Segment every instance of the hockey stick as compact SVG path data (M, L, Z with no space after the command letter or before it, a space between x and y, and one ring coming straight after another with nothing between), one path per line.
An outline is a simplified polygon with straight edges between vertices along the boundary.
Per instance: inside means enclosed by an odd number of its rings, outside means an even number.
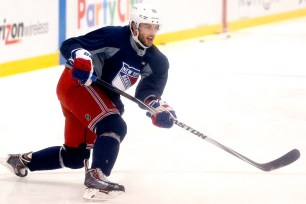
M294 162L300 157L300 153L299 150L295 149L292 150L287 153L279 158L269 162L265 163L258 163L227 147L212 139L200 132L187 125L182 122L181 122L176 119L174 119L174 123L178 126L199 137L216 146L238 158L249 164L254 166L255 167L264 171L271 171L288 165ZM134 97L104 81L93 76L92 79L95 83L110 90L123 96L139 105L141 107L152 113L155 113L155 110L138 99Z

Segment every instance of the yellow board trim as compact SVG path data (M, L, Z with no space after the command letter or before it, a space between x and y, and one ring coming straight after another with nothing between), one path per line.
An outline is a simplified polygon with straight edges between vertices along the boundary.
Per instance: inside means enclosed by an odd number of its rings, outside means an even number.
M155 40L155 45L163 45L163 44L177 41L190 39L209 35L222 33L222 29L223 29L221 24L217 25L211 25L179 31L172 32L158 35ZM239 20L237 21L229 22L228 25L227 31L233 31L259 25L285 20L302 17L306 16L306 8L298 10L271 15Z
M155 45L162 45L168 43L189 39L196 38L203 36L216 34L220 32L222 28L222 26L220 25L208 25L210 26L206 26L179 31L167 33L158 35L155 39L154 42Z
M254 18L244 19L236 21L230 22L228 26L228 31L233 31L246 28L260 25L265 24L281 21L290 19L295 18L303 17L306 16L306 9L300 9L302 10L297 10L288 12L271 15L258 17Z
M2 64L0 64L0 77L8 76L10 75L22 73L49 67L59 65L59 53L57 52L58 53L54 53L46 55L30 58L25 59L6 63Z

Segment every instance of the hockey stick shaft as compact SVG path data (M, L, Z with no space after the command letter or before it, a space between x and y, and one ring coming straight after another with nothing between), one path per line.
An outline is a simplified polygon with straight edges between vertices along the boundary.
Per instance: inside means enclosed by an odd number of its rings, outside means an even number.
M178 126L195 135L220 148L230 154L255 167L264 171L269 171L280 168L284 166L286 166L292 163L297 160L300 156L300 154L299 150L295 149L294 149L290 151L286 154L281 157L270 162L261 164L254 161L233 150L230 148L225 146L220 143L189 126L184 123L179 121L176 119L174 119L174 123ZM119 89L104 81L94 76L92 78L93 81L103 87L107 88L107 89L119 94L134 102L144 109L152 113L155 113L155 110L140 100Z

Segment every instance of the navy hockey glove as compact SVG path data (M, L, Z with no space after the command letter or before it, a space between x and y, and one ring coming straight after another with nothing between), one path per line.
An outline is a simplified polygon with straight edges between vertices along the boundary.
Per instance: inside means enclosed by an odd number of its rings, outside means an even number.
M72 77L73 77L79 80L80 84L87 86L91 85L92 81L91 79L93 72L93 67L92 62L91 55L87 50L83 49L76 49L72 51L71 56L71 57L73 60Z
M173 126L174 120L175 118L176 120L176 115L174 109L173 109L164 101L155 97L151 97L145 101L146 104L153 108L156 112L157 113L153 114L149 112L147 112L147 116L151 117L152 121L153 124L159 127L166 128L170 128Z

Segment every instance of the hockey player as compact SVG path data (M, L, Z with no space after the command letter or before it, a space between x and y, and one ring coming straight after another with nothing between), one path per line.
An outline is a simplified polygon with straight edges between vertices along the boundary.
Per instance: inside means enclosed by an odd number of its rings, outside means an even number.
M135 84L140 75L141 77L135 92L135 97L156 109L157 113L153 115L149 114L154 125L164 128L170 128L173 124L173 119L176 115L174 111L161 97L167 81L169 64L167 59L153 43L160 26L160 18L158 10L152 6L140 3L132 7L129 25L121 27L109 26L98 29L85 35L68 39L62 43L60 50L62 55L68 60L58 83L57 90L57 95L61 105L65 120L64 142L63 146L53 146L39 151L22 154L10 154L4 163L13 173L20 177L27 176L28 171L51 170L65 167L75 169L85 167L85 179L84 184L86 189L83 197L89 199L102 199L125 192L125 186L110 182L106 179L111 173L119 151L120 144L123 140L127 132L127 126L122 117L124 108L119 95L92 83L90 76L94 75L120 89L125 90ZM93 150L91 168L88 162L91 147Z

